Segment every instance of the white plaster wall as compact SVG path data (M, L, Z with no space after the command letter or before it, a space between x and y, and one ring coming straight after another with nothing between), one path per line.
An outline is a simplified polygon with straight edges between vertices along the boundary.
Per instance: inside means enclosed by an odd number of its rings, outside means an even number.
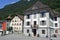
M34 14L32 14L31 17L31 25L35 24L34 23L35 20L38 26L38 17L39 19L38 14L36 14L36 18L34 18Z
M60 36L60 17L58 17L58 33Z
M49 13L48 12L44 14L46 14L46 17L39 17L39 27L49 27ZM40 21L41 21L44 20L46 21L46 25L42 26L44 25L40 25Z
M35 21L36 21L38 26L41 27L45 28L43 27L49 27L49 13L48 12L44 14L46 14L46 16L42 18L41 16L40 18L40 14L37 13L36 16L36 18L34 18L34 14L32 14L30 15L30 19L26 19L27 16L25 15L24 17L24 34L28 35L26 31L28 30L26 29L25 28L30 27L31 27L32 24L33 26L34 22ZM46 34L43 34L41 33L43 29L38 29L37 31L37 35L39 32L40 36L42 36L46 37L48 31L46 30L48 29L44 29ZM42 26L44 25L40 25L40 21L41 21L44 20L46 21L46 25ZM26 26L26 22L29 22L27 21L31 22L30 25L30 26ZM29 32L33 35L32 31ZM32 29L31 28L31 30L32 30Z
M31 26L27 26L27 22L31 22L31 19L27 19L27 15L25 15L24 18L24 27L29 27Z
M39 25L39 27L49 27L49 13L48 12L44 14L46 14L46 17L42 17L44 18L40 17L40 14L36 14L36 18L34 18L34 14L32 14L30 15L30 19L26 19L27 16L25 14L24 19L24 27L29 27L34 24L34 21L37 21L37 25ZM46 26L40 25L40 21L41 21L44 20L46 21L46 25L44 25ZM26 26L26 22L30 21L28 22L30 22L30 26Z
M57 25L59 25L58 20L59 22L59 18L57 16L57 21L54 21L53 19L53 28L60 28L58 27L59 26L55 27L55 23L57 23Z
M42 37L46 37L47 33L47 29L41 28L43 29L38 29L37 31L40 36ZM42 30L45 30L45 34L42 34Z
M13 30L22 31L22 26L23 21L17 16L15 16L11 21L10 26L13 27ZM13 24L17 23L16 24L18 23L18 25L11 25ZM14 29L14 27L18 27L18 29ZM16 22L12 22L16 20L17 20ZM21 25L19 25L20 23ZM19 30L19 28L20 28L20 29Z
M24 28L24 34L28 36L30 32L31 37L32 35L33 37L32 29L29 28ZM27 33L27 30L29 29L29 33Z

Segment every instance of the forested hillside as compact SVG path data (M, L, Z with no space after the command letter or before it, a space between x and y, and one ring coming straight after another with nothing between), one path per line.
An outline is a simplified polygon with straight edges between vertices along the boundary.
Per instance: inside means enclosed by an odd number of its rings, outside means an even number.
M29 1L27 1L22 0L18 2L13 4L7 5L2 9L0 9L0 19L7 19L5 18L9 15L14 16L16 12L17 13L23 15L23 13L26 9L30 7L37 1L39 1L37 0L32 0L28 2ZM45 4L49 6L56 11L60 12L60 0L39 0L40 1Z

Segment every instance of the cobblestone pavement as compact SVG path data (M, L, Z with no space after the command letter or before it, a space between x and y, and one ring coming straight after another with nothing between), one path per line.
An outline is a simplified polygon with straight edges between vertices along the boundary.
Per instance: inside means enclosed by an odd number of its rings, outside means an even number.
M22 34L11 34L4 36L0 36L0 40L49 40L49 38L45 38L39 37L32 37L26 36ZM60 40L60 38L57 39L56 37L55 39L52 40Z

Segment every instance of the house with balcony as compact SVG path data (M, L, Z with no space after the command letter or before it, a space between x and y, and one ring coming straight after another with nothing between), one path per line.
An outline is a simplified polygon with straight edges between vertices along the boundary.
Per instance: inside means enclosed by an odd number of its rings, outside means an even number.
M59 31L60 22L59 24L60 21L59 18L60 20L59 14L58 16L59 13L54 12L50 7L44 4L39 1L36 2L36 3L31 6L31 7L26 10L25 9L24 16L24 34L28 36L28 35L32 36L36 36L39 35L41 37L46 37L47 35L49 38L51 33L52 35L55 34L60 34Z

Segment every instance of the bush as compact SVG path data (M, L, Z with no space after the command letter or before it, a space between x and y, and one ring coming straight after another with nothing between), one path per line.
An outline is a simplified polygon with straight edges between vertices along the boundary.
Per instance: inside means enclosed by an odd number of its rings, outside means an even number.
M7 27L7 31L12 31L14 29L11 27Z

